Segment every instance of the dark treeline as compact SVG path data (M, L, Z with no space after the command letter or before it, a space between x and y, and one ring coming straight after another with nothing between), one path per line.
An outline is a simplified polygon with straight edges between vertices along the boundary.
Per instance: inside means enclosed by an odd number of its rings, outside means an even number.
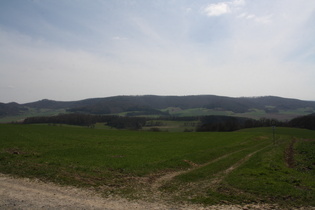
M105 123L110 126L113 127L120 129L141 129L145 124L146 120L145 118L137 117L123 117L115 115L98 115L78 114L59 114L61 115L54 116L50 116L32 117L26 118L24 121L25 124L48 123L49 124L65 124L83 126L88 126L90 127L99 122L101 123Z
M156 109L153 109L149 107L139 107L135 106L137 107L132 107L126 110L130 113L125 114L127 115L125 116L133 116L150 115L167 116L170 116L168 112L164 112Z
M315 130L315 113L312 114L295 118L291 120L288 124L288 126L292 127L303 128L313 130Z
M279 120L262 118L260 120L256 120L252 119L239 117L223 116L205 116L200 119L200 123L197 127L196 130L197 132L216 131L233 131L246 128L262 127L273 126L285 126L286 123L278 121Z
M47 124L67 124L72 125L89 126L98 122L97 116L90 115L76 114L59 114L61 115L51 116L46 116L30 117L25 119L24 122L26 124L49 123Z
M157 120L188 121L199 121L195 131L201 132L212 131L233 131L245 128L264 127L272 126L295 127L315 130L315 114L313 114L295 118L288 122L283 122L273 119L262 118L257 120L247 118L226 116L214 116L192 117L186 117L164 116L157 118L132 117L128 116L124 117L115 115L100 115L78 114L61 114L56 116L31 117L24 120L24 123L29 124L39 123L56 124L64 124L84 126L92 126L96 123L103 123L109 126L120 129L129 129L138 130L145 126L148 121ZM158 126L155 123L154 126Z
M199 116L189 116L183 117L175 116L169 115L171 116L161 116L157 119L162 120L177 121L199 121L201 117Z
M120 129L136 129L136 130L140 129L145 125L147 121L154 120L162 120L185 121L194 121L200 119L197 117L184 117L162 116L158 118L138 117L128 116L106 115L96 115L77 113L70 114L62 114L54 116L46 116L30 117L25 119L24 122L26 124L37 124L41 123L54 124L65 124L83 126L87 126L91 127L96 123L104 123L109 126Z
M127 129L138 130L142 128L146 123L147 119L146 118L138 117L124 117L118 116L113 118L109 121L107 121L107 125L115 128L122 129Z

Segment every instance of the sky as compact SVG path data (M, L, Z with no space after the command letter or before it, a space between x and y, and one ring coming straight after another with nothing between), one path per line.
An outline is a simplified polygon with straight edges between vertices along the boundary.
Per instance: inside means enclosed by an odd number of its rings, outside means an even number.
M309 0L154 0L0 0L0 102L6 103L11 102L25 103L45 99L64 101L79 100L89 98L122 95L202 95L206 94L236 97L247 97L271 95L306 100L315 100L315 1Z

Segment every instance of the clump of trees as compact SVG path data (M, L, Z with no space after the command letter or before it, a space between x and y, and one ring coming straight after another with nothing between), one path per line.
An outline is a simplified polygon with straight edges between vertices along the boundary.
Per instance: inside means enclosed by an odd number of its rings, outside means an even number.
M165 116L169 116L169 114L168 112L164 112L159 110L148 107L142 107L134 106L136 107L132 107L126 110L128 112L130 112L125 115L128 116L133 116L150 115Z
M201 118L201 120L200 124L196 129L196 131L200 132L209 131L232 131L240 129L244 123L244 119L243 118L239 118L226 116L208 116Z
M285 126L285 123L274 119L261 118L260 120L256 120L252 119L239 117L223 116L205 116L200 119L200 123L197 127L196 130L197 132L214 131L233 131L242 129L247 128L261 127L272 126Z
M313 130L315 130L315 113L312 114L295 118L288 122L288 126L292 127L303 128Z
M145 124L146 122L146 118L138 117L124 117L118 116L111 119L112 120L107 121L107 125L120 129L127 129L138 130L142 128Z
M120 129L133 129L137 130L143 128L141 127L145 125L146 120L145 118L137 117L125 117L113 115L99 115L79 114L59 114L61 115L53 116L30 117L24 120L24 123L27 124L45 123L50 124L65 124L91 127L92 126L96 123L105 123L110 126L113 127Z
M294 127L315 130L315 114L312 114L295 118L288 122L283 122L273 119L262 118L257 120L247 118L226 116L215 116L193 117L184 117L164 116L154 119L164 120L181 121L185 121L189 124L192 121L199 121L196 127L196 132L217 131L232 131L247 128L277 126L288 127ZM73 113L71 114L62 114L55 116L29 117L24 120L25 124L43 123L52 124L66 124L92 127L96 123L104 123L109 126L120 129L125 129L140 130L144 126L154 127L164 125L160 122L154 121L153 118L135 117L126 116L126 117L114 115L96 115ZM158 130L150 129L154 131ZM187 132L192 130L186 130Z
M315 113L312 114L295 118L287 122L284 122L273 119L262 118L258 120L251 119L247 118L234 117L224 116L208 116L200 118L200 123L195 130L200 132L205 131L233 131L246 128L263 127L277 126L302 128L306 129L315 130Z

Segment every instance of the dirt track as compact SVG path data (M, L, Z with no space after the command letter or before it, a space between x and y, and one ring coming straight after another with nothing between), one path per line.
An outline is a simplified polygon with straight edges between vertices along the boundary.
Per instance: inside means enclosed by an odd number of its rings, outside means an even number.
M26 179L16 179L0 174L0 209L165 209L169 208L165 205L154 203L140 202L131 202L124 199L115 199L103 198L92 191L79 189L71 187L58 186L50 183L44 183L39 181Z
M163 204L140 202L131 202L124 199L104 198L92 191L74 188L72 187L64 187L49 183L44 183L39 181L26 179L20 179L12 178L2 174L0 174L0 209L168 209L169 207Z
M0 174L0 209L102 209L107 210L111 209L115 210L132 209L196 209L209 209L201 207L202 206L184 205L180 206L161 203L153 203L142 201L129 201L125 199L117 198L104 198L92 191L69 187L60 186L50 183L44 183L36 180L13 178L6 175ZM235 206L229 208L221 206L217 206L210 209L240 209Z
M88 209L121 210L126 209L130 210L137 209L139 210L144 209L157 209L155 210L164 209L170 209L174 210L179 209L213 209L220 210L227 209L231 210L248 209L275 209L275 206L269 205L249 205L245 206L231 205L205 207L193 205L180 205L161 203L156 203L141 201L129 201L125 199L117 198L104 198L92 191L69 187L60 186L50 183L45 183L35 180L17 178L13 178L6 175L0 174L0 209Z

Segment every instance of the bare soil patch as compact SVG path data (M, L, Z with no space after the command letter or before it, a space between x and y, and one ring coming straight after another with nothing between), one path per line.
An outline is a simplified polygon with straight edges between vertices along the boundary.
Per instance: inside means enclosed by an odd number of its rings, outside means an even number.
M295 139L293 139L290 144L288 148L285 151L285 159L286 163L289 168L293 168L295 167L294 152L294 144L295 144L297 140Z
M244 163L248 160L255 154L260 151L270 146L271 145L269 145L265 147L253 152L249 154L243 158L241 159L233 165L231 166L230 167L214 176L214 178L211 183L215 186L216 185L217 185L230 173L234 170L241 166Z
M24 178L13 178L6 175L0 174L0 209L170 209L172 206L160 203L151 203L143 201L129 201L125 199L113 197L109 198L105 198L98 194L93 190L81 189L70 187L60 186L50 183L46 183L36 180L32 180Z
M159 210L166 209L179 210L183 209L192 210L231 210L260 209L279 209L276 205L264 204L252 204L243 206L239 205L229 205L203 206L187 204L174 204L159 202L150 202L139 200L135 201L131 201L121 198L115 197L105 198L98 194L93 190L81 189L70 187L61 186L51 183L45 183L38 180L33 180L25 178L14 178L0 173L0 209L80 209L86 209L121 210L127 209L131 210L135 209L140 210L148 209Z
M165 174L159 177L154 180L151 186L153 190L156 190L168 181L172 180L175 177L179 175L187 173L191 171L214 163L235 153L241 151L240 149L239 151L235 151L224 155L217 158L209 162L202 164L199 165L189 160L184 160L182 161L186 162L192 166L192 168L185 170L181 171L177 171Z

